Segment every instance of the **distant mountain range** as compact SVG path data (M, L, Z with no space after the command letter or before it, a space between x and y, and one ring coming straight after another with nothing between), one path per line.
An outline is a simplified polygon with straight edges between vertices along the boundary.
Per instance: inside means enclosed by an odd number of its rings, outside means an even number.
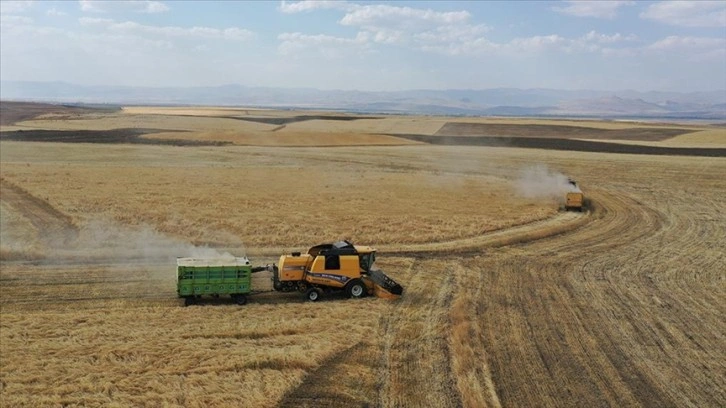
M315 109L365 113L453 115L460 116L512 116L630 118L658 118L726 120L726 90L687 93L669 92L608 91L504 88L477 90L421 90L378 92L292 88L251 87L234 84L210 87L139 87L117 86L85 86L59 82L1 81L0 86L0 99L74 104L201 105L261 107L284 109Z

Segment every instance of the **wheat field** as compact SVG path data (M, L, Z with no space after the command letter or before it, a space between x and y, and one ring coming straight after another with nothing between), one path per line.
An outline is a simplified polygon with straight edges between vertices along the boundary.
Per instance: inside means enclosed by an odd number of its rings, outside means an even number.
M431 134L452 118L394 117L356 121L305 120L270 133L293 131L325 134L337 143L196 146L0 141L0 402L2 406L335 407L726 406L726 201L726 158L637 155L476 146L436 146L417 143L386 145L353 137L418 132ZM249 257L256 266L276 262L278 255L341 238L378 248L378 266L405 288L400 300L331 298L306 303L298 293L272 293L269 272L254 274L253 287L258 291L244 307L222 298L184 309L175 292L175 256L206 256L224 251ZM132 108L116 113L94 113L73 118L49 115L1 129L53 125L56 129L117 128L126 115L148 115L154 128L184 129L212 136L229 121L211 116L241 115L240 111L218 108ZM592 203L584 213L562 212L557 194L529 194L523 181L531 170L575 177ZM717 146L725 141L718 129L693 129L711 134L702 145ZM247 114L277 118L311 114L247 110ZM689 134L650 144L683 143ZM189 128L193 117L175 115L209 115ZM699 145L698 135L687 143Z

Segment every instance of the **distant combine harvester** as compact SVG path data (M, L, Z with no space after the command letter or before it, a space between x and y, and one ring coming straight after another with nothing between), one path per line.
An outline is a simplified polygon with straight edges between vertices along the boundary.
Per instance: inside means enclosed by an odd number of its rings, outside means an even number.
M565 201L565 209L568 211L582 211L585 207L585 200L584 195L582 191L578 186L575 180L569 178L568 183L569 190L566 194Z

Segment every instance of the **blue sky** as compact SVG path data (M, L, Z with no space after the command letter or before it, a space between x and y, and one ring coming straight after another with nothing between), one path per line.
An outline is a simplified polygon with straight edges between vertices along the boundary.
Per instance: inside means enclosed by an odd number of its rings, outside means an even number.
M85 85L164 86L204 86L229 84L375 91L419 89L554 88L560 89L696 91L726 89L726 1L659 2L609 1L424 2L333 1L237 2L147 1L0 1L0 76L1 80L62 81Z

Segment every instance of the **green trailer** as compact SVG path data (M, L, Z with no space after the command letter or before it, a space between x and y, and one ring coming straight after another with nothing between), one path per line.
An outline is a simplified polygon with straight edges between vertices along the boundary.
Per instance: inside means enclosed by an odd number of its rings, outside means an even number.
M251 277L253 269L248 258L244 257L230 257L228 258L209 259L189 258L177 258L177 292L179 297L184 299L185 306L195 303L195 301L203 296L219 297L221 295L229 295L237 304L244 305L247 301L247 296L251 291Z

